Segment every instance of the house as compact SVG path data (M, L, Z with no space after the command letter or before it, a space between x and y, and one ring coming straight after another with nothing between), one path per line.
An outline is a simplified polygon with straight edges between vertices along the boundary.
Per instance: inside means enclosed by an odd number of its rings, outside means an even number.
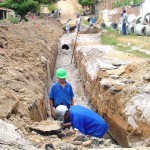
M96 10L96 14L98 18L104 20L105 23L110 22L115 22L117 23L120 17L120 15L122 11L122 7L116 8L114 8L113 4L113 0L98 0L96 6L95 5ZM125 6L125 8L128 14L134 14L135 16L144 15L146 13L150 12L149 5L150 7L150 0L146 0L144 1L146 2L135 5L129 5Z
M14 17L15 17L15 12L13 10L5 8L0 7L0 20L7 19Z

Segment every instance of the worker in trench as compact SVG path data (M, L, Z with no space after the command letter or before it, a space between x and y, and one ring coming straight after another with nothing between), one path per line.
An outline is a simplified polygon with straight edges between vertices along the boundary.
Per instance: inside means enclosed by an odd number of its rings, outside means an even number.
M61 125L62 125L62 128L64 128L72 126L74 128L78 129L82 134L102 138L108 130L108 125L104 119L99 115L95 112L91 110L79 105L76 105L72 106L69 110L66 106L62 105L59 105L56 109L55 111L56 117L57 118L62 121L63 121Z
M67 74L65 69L61 68L59 68L56 72L56 77L58 78L58 82L54 83L50 89L49 94L49 100L51 113L51 117L55 119L56 119L55 114L55 108L60 105L65 105L68 109L72 106L74 105L74 101L73 99L74 95L73 90L71 85L67 82L66 81Z

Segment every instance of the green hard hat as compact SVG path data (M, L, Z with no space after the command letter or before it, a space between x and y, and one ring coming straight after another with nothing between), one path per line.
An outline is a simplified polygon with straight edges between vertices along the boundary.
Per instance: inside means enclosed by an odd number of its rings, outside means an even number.
M56 77L62 79L66 78L67 76L66 70L62 68L59 68L56 72Z

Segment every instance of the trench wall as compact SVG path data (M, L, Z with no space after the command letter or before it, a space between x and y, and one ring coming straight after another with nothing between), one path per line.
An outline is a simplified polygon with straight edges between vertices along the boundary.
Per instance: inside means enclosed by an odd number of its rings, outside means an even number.
M113 95L106 89L100 86L99 82L100 80L100 78L99 78L92 80L87 71L85 65L81 63L82 61L82 53L75 52L75 56L76 64L79 69L82 80L84 85L85 91L88 96L91 100L90 102L97 110L97 112L103 116L109 124L110 128L110 132L117 141L124 147L128 147L128 144L126 136L126 131L128 127L125 123L123 119L122 120L119 114L119 105L121 105L117 102L116 101L122 96L119 94ZM116 113L116 109L117 107L118 111Z
M83 53L79 51L76 50L74 53L76 66L79 68L80 74L84 85L85 91L88 96L90 99L90 103L96 108L98 113L103 116L106 121L108 122L110 129L110 131L109 131L116 141L123 147L132 147L131 144L133 142L138 143L138 141L142 136L145 137L150 135L147 134L146 136L144 135L144 131L145 133L150 131L149 125L143 122L139 123L139 127L139 129L133 129L131 125L129 125L127 117L124 113L125 101L133 96L132 93L125 91L127 92L117 92L117 90L119 90L123 87L119 86L116 86L116 92L111 91L107 85L103 86L100 82L103 78L106 78L110 76L106 73L106 70L101 70L97 73L97 77L94 79L92 79L87 70L85 61L86 59ZM130 68L130 65L126 67L126 70L129 70L128 74L130 74L130 71L134 70L134 66ZM140 124L144 124L146 125L142 126ZM139 131L140 128L141 131ZM130 93L129 95L127 94ZM133 141L131 140L134 139ZM130 146L129 145L130 142Z
M26 23L22 22L18 24L11 24L2 22L0 29L0 56L1 76L0 89L3 89L3 93L0 97L1 108L0 113L0 118L5 117L5 109L8 110L10 109L10 114L9 111L7 117L11 120L14 125L19 126L23 129L23 124L32 124L32 120L36 121L40 121L47 118L47 103L48 99L47 95L50 84L50 76L53 76L58 50L58 41L63 33L62 24L58 21L54 20L50 18L49 20L41 20L43 19L35 20L30 20ZM11 94L12 95L16 98L12 98Z

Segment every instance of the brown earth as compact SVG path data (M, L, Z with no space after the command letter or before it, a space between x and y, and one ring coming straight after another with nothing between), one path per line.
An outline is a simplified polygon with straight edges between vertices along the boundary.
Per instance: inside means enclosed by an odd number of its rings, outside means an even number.
M43 112L42 106L44 109L45 93L47 86L47 68L45 62L46 60L49 64L50 72L53 76L55 61L57 54L57 43L59 39L63 32L61 23L52 19L49 20L37 20L26 22L22 22L18 24L12 24L7 22L3 22L0 26L0 75L0 111L0 118L17 126L18 130L22 131L25 136L30 136L27 131L28 127L32 124L31 118L35 120L41 120L40 116L31 115L34 114L30 112L32 109L33 104L37 104L40 103L41 108L36 109L41 111L44 118L47 117L47 112ZM37 107L40 105L34 105Z

